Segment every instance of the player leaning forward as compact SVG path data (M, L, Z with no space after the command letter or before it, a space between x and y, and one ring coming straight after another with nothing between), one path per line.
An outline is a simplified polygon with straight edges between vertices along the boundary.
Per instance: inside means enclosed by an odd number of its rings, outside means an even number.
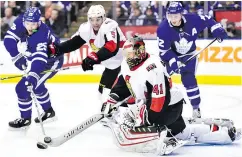
M120 47L122 47L126 39L119 27L117 22L113 20L106 17L104 7L101 5L94 5L89 8L87 15L88 17L88 21L80 25L79 30L73 35L71 39L60 44L56 46L57 50L55 55L59 55L63 53L68 53L75 50L79 48L86 43L87 43L92 50L88 55L82 62L82 68L84 71L89 70L93 70L93 66L96 64L101 64L105 66L105 69L102 75L99 86L99 90L100 94L107 95L109 92L120 71L120 66L123 59Z
M160 155L168 153L168 154L185 143L183 140L188 140L192 143L224 144L228 144L239 138L241 131L236 132L236 129L233 125L232 121L228 120L217 120L208 119L206 123L196 124L185 124L182 114L183 104L184 100L182 94L177 88L173 87L163 64L160 60L159 57L150 55L145 51L145 44L142 38L135 36L135 37L126 41L124 45L124 52L125 60L121 66L121 72L116 85L112 88L106 103L103 104L102 111L106 114L112 114L116 122L112 121L110 122L110 126L117 140L117 145L122 148L129 151L144 152L155 152ZM130 96L134 99L129 101L128 106L125 111L121 111L112 113L110 109L118 102Z
M54 36L50 30L47 25L46 25L40 21L41 14L40 10L36 7L32 7L27 9L23 16L19 16L14 22L13 26L8 30L4 38L4 44L6 49L10 54L15 65L19 70L26 70L27 64L27 59L31 64L29 65L30 69L28 73L27 71L27 76L22 78L18 83L15 88L18 99L18 104L21 115L21 117L13 121L9 122L10 129L22 129L26 128L31 124L32 110L32 100L29 89L28 90L29 86L26 86L26 80L32 85L34 94L36 95L37 100L42 107L45 112L41 115L42 121L51 120L55 119L55 113L52 107L48 90L45 85L46 80L54 76L58 72L41 73L46 70L54 70L62 67L63 61L63 54L53 59L48 59L47 51L55 50L50 46L54 43L56 44L61 41ZM16 45L19 43L26 44L26 52L20 52ZM38 123L40 122L38 118L35 118L35 122Z
M196 45L195 41L197 40L199 33L203 31L207 26L211 31L212 35L216 38L221 42L226 36L226 32L222 27L220 23L218 23L208 16L199 16L195 14L182 14L183 8L180 2L171 2L167 10L167 19L161 22L157 30L157 36L159 44L160 57L167 65L168 71L182 74L181 75L181 79L182 83L186 89L187 95L193 108L193 118L201 118L200 107L200 101L201 103L200 94L199 87L198 87L195 75L198 62L198 58L195 58L188 62L186 66L179 69L178 71L179 62L185 62L191 56L196 53Z

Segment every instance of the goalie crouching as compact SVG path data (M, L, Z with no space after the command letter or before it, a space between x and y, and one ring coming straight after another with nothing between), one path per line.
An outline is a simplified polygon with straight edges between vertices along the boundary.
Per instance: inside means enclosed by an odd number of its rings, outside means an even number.
M110 114L114 120L110 121L109 125L117 141L117 145L127 151L143 152L150 153L155 153L159 155L168 154L187 143L193 144L197 143L216 144L228 144L240 138L241 130L235 128L232 121L227 119L207 119L199 124L192 124L186 123L182 116L182 112L184 99L182 94L178 88L173 87L168 75L165 67L158 57L148 54L145 50L145 44L142 38L136 36L126 41L123 47L123 53L125 60L121 66L121 72L115 85L112 89L107 100L103 105L101 110L105 114ZM125 108L119 108L117 112L112 112L114 106L117 102L121 101L130 96L132 97Z

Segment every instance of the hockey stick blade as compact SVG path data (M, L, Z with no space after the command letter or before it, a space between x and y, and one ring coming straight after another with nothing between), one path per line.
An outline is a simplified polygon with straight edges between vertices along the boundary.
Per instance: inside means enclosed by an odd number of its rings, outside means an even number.
M88 128L98 122L105 117L107 116L109 116L101 113L100 114L96 114L89 118L72 129L65 133L55 138L47 137L45 137L44 142L50 146L53 147L57 147L61 145L74 137ZM113 108L113 109L119 106L129 99L129 97L128 97L122 101L118 102Z

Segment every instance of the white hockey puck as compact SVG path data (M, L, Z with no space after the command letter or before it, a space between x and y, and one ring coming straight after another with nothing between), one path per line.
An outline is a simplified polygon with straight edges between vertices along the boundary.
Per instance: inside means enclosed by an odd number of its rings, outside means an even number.
M38 141L37 146L39 149L47 149L48 147L46 144L39 142Z
M51 143L52 140L51 137L45 137L44 140L45 143Z

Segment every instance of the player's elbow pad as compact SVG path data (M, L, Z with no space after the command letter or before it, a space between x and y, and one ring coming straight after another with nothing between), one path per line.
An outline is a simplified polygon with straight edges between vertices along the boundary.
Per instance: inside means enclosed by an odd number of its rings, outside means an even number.
M11 57L14 57L19 54L17 46L17 42L15 40L7 38L5 38L4 41L4 45L7 51L10 53Z
M177 58L177 55L172 51L174 50L169 49L166 53L162 54L160 52L160 58L165 61L168 61L172 59L173 58Z
M97 54L99 61L103 61L108 59L116 55L119 50L119 44L117 44L113 41L110 41L106 43L97 53Z
M75 50L79 49L80 47L86 43L85 39L84 41L79 35L77 36L75 36L71 39L61 43L58 46L58 50L63 53L68 53Z

